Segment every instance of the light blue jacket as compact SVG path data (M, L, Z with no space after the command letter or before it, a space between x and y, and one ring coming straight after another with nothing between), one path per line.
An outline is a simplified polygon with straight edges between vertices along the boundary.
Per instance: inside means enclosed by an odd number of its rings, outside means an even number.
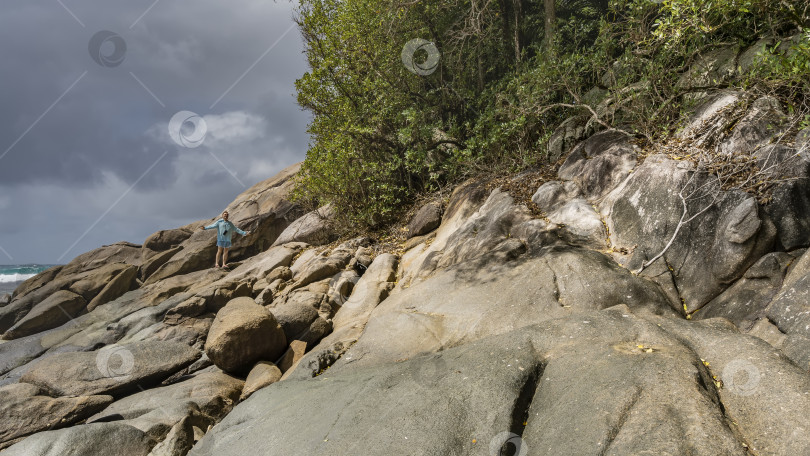
M205 230L212 229L216 228L218 230L217 235L217 242L226 241L230 242L232 235L234 231L243 236L247 233L237 227L231 222L220 219L210 225L204 227Z

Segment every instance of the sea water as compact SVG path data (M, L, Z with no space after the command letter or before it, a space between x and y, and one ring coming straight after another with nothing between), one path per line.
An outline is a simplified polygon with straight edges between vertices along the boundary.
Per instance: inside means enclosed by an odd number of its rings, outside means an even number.
M16 289L22 282L55 265L26 264L24 265L0 265L0 296L6 293L10 293Z

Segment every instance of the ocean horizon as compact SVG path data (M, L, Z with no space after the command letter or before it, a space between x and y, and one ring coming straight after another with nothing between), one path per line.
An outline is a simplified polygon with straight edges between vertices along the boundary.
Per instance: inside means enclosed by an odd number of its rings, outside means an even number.
M50 264L20 264L16 265L0 265L0 296L7 293L12 293L21 283L30 278L49 268L58 265Z

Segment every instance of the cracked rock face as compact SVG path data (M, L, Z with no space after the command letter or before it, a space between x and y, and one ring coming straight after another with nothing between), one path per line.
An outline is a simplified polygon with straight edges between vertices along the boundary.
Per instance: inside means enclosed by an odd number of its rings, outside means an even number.
M191 455L238 455L269 441L281 454L295 454L296 448L329 455L370 454L412 455L487 454L493 442L504 444L503 433L512 433L531 455L671 454L747 455L746 446L759 454L802 454L808 450L807 440L789 438L810 423L802 408L807 406L804 374L786 361L771 357L767 344L726 327L664 325L671 320L620 306L544 322L442 351L383 364L325 373L315 378L284 381L259 391L239 406L193 448ZM736 370L754 369L736 360L748 358L755 369L785 369L786 376L759 376L757 381L738 378ZM785 394L794 403L782 410L767 409L770 394ZM299 411L313 408L320 410L293 434L285 426L303 421ZM740 423L753 409L762 410L756 420ZM716 348L721 340L727 347L734 343L746 348L730 350Z
M691 310L698 309L722 292L732 282L740 278L747 268L772 247L776 234L775 226L765 217L753 198L739 191L721 191L716 183L693 171L689 164L659 156L651 156L619 186L606 196L600 207L609 230L612 246L627 248L628 255L618 260L634 270L666 249L659 262L669 281L673 282L683 303ZM685 223L667 249L675 230L684 216L682 195L686 196L687 218L695 217L691 222Z

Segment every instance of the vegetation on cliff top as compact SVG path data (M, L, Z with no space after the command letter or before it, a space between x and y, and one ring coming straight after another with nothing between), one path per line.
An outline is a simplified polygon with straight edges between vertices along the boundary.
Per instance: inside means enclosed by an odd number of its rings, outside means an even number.
M810 123L808 100L810 65L810 2L775 0L563 0L541 2L524 0L300 0L297 19L304 38L310 69L297 83L299 104L313 112L310 146L295 193L297 199L314 205L333 202L342 221L373 227L389 222L398 210L419 194L482 172L493 170L516 171L547 163L547 140L564 119L581 114L594 117L598 127L618 127L647 142L660 141L670 135L695 92L728 86L776 95L789 111ZM761 37L797 37L789 43L778 42L766 48L750 70L731 79L711 80L698 86L678 84L684 71L705 54L728 45L748 46ZM428 42L412 56L417 66L408 68L408 52ZM610 97L610 110L603 107Z

